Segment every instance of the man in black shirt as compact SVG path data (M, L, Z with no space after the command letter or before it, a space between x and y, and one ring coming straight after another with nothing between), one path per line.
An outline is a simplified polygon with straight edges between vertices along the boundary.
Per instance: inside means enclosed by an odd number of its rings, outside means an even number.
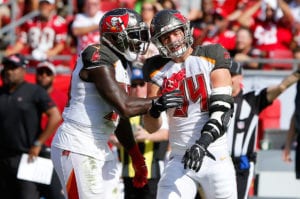
M235 166L236 171L238 194L239 199L247 198L248 193L253 175L256 154L255 151L255 146L257 139L257 133L258 115L278 97L283 92L293 84L300 80L300 75L299 71L294 72L282 80L280 84L268 87L263 89L259 92L254 91L243 93L242 84L243 78L241 65L233 60L231 68L232 82L233 89L232 94L234 97L234 112L232 120L227 132L230 152Z
M2 63L4 67L2 73L3 86L0 87L0 192L2 198L17 199L40 199L37 183L17 179L17 173L20 160L23 153L29 154L29 161L33 161L40 154L43 144L54 131L58 125L61 119L59 111L54 103L43 88L37 85L32 84L25 82L26 66L26 61L24 57L19 54L15 54L4 58ZM41 116L44 112L49 118L47 126L42 132L40 124Z

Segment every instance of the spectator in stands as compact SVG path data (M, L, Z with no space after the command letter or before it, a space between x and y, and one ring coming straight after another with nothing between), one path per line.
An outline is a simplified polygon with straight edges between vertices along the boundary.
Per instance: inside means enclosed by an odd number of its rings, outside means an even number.
M198 20L202 15L202 9L201 9L202 4L201 0L187 0L183 1L179 0L173 0L177 8L183 15L187 17L187 19L191 21L191 23Z
M141 15L143 19L144 22L150 27L151 22L154 16L158 10L157 9L156 4L148 1L146 1L142 3L141 11Z
M229 20L227 19L228 15L225 11L219 8L214 11L213 16L213 23L206 26L202 33L202 36L199 38L203 38L203 41L196 41L198 45L199 44L205 45L218 43L225 47L229 51L234 49L235 47L235 43L236 37L235 32L231 30L229 24Z
M262 52L260 50L253 47L253 37L251 31L247 28L241 27L236 33L236 39L235 48L231 53L232 56L235 61L241 63L243 68L246 69L261 69L262 65L258 62L250 62L252 58L262 58L263 56Z
M55 56L60 54L64 49L67 36L67 25L66 20L56 14L55 0L39 0L39 7L40 15L31 20L27 21L21 28L20 36L16 44L6 49L5 54L7 56L17 53L21 53L30 54L34 60L40 61L42 60L51 59ZM36 66L37 62L33 62L28 65L31 66ZM26 52L27 47L30 49Z
M11 13L8 5L4 3L8 3L6 1L0 0L0 31L5 25L9 24L11 15ZM4 50L7 47L8 43L5 39L6 34L1 34L0 32L0 50Z
M221 9L223 10L229 15L235 11L237 9L238 5L239 4L243 2L247 2L249 0L213 0L214 4L214 9Z
M37 11L39 6L39 0L22 0L18 2L21 2L20 6L22 9L22 14L23 16L33 11Z
M34 182L22 180L17 178L17 173L20 160L24 153L29 155L28 161L34 161L41 153L43 144L52 134L61 120L61 116L58 109L45 90L34 84L27 83L24 78L26 73L26 59L19 54L14 54L4 58L2 63L4 66L2 76L4 84L0 89L0 175L0 188L1 198L5 198L40 199L40 185ZM43 113L47 115L49 119L45 129L41 129L40 121Z
M176 10L177 8L177 7L173 0L158 0L157 2L161 5L162 9L169 9Z
M67 102L67 94L54 88L54 85L53 85L56 73L55 66L51 62L45 61L41 62L37 65L36 72L36 83L47 91L47 92L58 108L61 114ZM50 185L41 185L41 195L47 199L64 199L63 190L58 177L54 169ZM41 155L42 157L50 159L51 143L56 130L56 128L49 138L45 141L43 149ZM44 131L48 122L48 118L47 115L43 114L41 120L41 126Z
M287 4L284 0L260 0L252 6L246 9L243 13L238 19L238 21L241 25L249 28L253 34L254 38L254 47L259 49L262 51L268 52L274 49L280 49L289 50L291 40L292 40L291 28L293 23L293 17L290 9Z
M291 50L292 48L293 50L298 47L300 47L300 14L300 0L291 0L288 5L294 18L294 23L292 27L293 39L291 46Z
M10 11L9 7L6 3L8 2L1 0L0 1L0 28L2 28L4 23L4 25L8 23L6 22L9 21L10 15L11 14Z
M233 89L232 94L234 98L235 107L234 111L233 118L227 132L228 142L229 149L235 166L237 182L238 196L239 199L247 198L251 182L253 178L256 155L256 151L257 133L258 115L278 97L283 92L293 84L300 80L300 75L299 71L294 72L286 77L277 85L267 87L258 92L256 91L251 91L244 93L242 86L243 78L241 65L233 60L231 69L232 83L232 87Z
M103 12L99 10L100 5L100 1L98 0L85 0L84 2L83 13L79 13L75 15L75 18L72 24L72 34L77 37L77 54L78 54L88 45L94 43L99 43L100 39L100 35L98 30L99 28L99 23L104 13Z
M158 11L156 5L157 4L150 2L146 1L142 3L141 14L143 21L150 27L151 22L154 16L157 12ZM150 41L149 47L147 51L144 55L139 55L138 61L141 64L148 58L158 54L159 53L157 47L151 42ZM137 65L139 64L138 62Z

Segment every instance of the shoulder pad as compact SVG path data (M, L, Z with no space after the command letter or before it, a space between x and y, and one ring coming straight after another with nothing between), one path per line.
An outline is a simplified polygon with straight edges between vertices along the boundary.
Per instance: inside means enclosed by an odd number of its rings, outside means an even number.
M149 82L150 80L151 82L151 74L156 71L163 67L163 66L171 60L170 58L165 58L160 55L156 55L156 56L151 57L147 59L146 60L143 66L143 71L144 79Z
M87 69L89 68L93 68L106 65L107 66L113 66L114 64L118 59L118 58L110 49L103 45L99 44L93 44L88 46L82 51L81 55L83 63L83 68Z
M230 66L231 60L229 52L222 46L219 44L210 44L212 45L207 45L201 46L199 45L195 47L193 52L192 55L196 56L200 56L208 58L214 60L215 64L214 69L221 68L228 68L229 70Z

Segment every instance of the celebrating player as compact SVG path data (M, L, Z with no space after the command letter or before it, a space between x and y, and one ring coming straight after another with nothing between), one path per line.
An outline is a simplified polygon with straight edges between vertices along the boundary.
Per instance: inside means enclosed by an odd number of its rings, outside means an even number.
M155 96L176 90L180 90L184 97L184 101L183 106L167 110L169 118L169 139L171 147L170 159L166 166L159 183L157 199L177 198L194 198L196 194L199 183L204 190L205 198L210 199L222 198L233 199L237 198L235 173L232 161L228 151L226 135L225 135L233 109L233 104L231 78L229 69L230 65L230 55L221 45L197 46L191 48L193 41L191 33L189 21L179 12L175 10L162 10L156 14L151 23L150 29L153 42L160 51L160 55L148 59L144 67L144 73L148 81L152 83L149 87L148 97ZM160 124L160 114L150 117L149 114L144 117L146 129L153 132Z
M144 114L149 111L156 114L169 108L181 106L183 99L177 92L166 93L158 98L146 98L129 97L126 91L130 83L130 67L131 61L135 60L138 54L143 54L147 49L149 42L149 29L141 19L140 15L131 9L119 8L106 13L100 21L100 44L89 45L82 51L77 60L77 64L72 74L69 102L63 113L64 121L58 130L52 143L52 159L68 199L78 198L82 199L103 198L116 198L115 191L118 184L117 167L117 162L107 143L111 132L115 131L119 140L128 151L132 159L135 172L133 183L135 187L143 187L147 182L147 170L144 159L135 143L128 118L140 114Z

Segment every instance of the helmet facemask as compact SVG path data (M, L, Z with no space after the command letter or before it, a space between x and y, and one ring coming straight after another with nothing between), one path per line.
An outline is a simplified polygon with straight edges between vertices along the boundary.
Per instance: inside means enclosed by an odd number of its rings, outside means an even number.
M127 34L124 38L124 43L126 46L124 53L126 54L125 57L128 55L134 54L135 58L134 60L136 60L137 56L146 54L147 51L150 43L150 34L149 30L147 26L144 22L141 22L139 28L137 28L127 29L126 34Z

